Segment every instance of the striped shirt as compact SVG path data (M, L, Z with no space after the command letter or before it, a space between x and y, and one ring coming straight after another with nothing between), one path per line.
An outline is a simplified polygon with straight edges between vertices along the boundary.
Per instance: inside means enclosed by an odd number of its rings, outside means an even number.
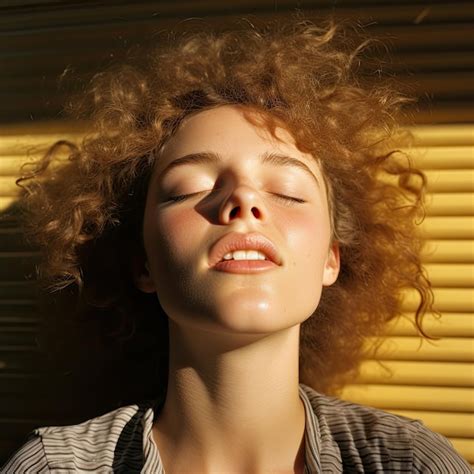
M446 438L429 430L421 422L320 394L307 385L299 384L299 393L305 407L305 473L421 473L472 473L471 467L454 449ZM38 428L30 433L25 444L9 459L1 472L10 474L14 473L83 472L106 473L165 473L159 452L152 436L152 427L163 402L149 401L135 405L126 406L76 425Z

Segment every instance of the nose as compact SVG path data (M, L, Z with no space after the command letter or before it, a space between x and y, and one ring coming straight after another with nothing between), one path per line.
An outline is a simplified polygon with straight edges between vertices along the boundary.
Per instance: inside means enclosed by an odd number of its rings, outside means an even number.
M260 220L265 219L266 213L260 195L256 189L250 186L241 184L241 185L234 187L232 191L221 204L219 212L219 219L221 223L227 224L238 218L245 220L251 220L256 219Z

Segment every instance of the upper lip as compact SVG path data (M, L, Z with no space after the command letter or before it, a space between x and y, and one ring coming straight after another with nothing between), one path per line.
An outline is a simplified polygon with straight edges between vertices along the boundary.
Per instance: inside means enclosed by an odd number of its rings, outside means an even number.
M268 259L281 266L281 258L277 249L271 240L261 234L255 232L243 234L243 233L232 232L225 235L214 244L211 249L209 259L209 265L212 267L219 263L227 253L239 250L257 250L263 253L266 257Z

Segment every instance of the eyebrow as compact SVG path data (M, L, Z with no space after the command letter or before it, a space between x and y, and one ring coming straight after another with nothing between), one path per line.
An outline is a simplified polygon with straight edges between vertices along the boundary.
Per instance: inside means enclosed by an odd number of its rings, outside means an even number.
M218 153L212 152L200 152L185 155L169 163L160 174L160 180L173 169L189 164L217 164L223 161L222 157ZM293 157L287 155L276 153L267 152L259 156L263 164L270 164L283 167L287 167L289 166L299 168L309 175L316 183L318 187L320 187L320 183L315 175L305 163Z

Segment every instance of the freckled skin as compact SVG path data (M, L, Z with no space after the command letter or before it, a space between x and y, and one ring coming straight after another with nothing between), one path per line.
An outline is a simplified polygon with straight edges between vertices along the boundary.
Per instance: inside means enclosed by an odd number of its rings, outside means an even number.
M149 191L145 213L145 243L150 269L162 305L170 317L184 324L206 328L211 331L233 333L266 333L301 323L315 311L320 298L322 284L333 283L333 269L326 269L330 235L325 189L319 189L302 171L260 164L257 155L266 151L284 152L306 162L317 177L321 176L317 163L311 156L303 154L292 143L291 137L280 128L280 135L291 142L280 143L248 122L236 108L222 107L216 109L199 113L187 119L173 139L164 147L156 165L155 176L171 161L188 153L211 150L219 152L225 159L221 170L216 170L214 165L189 165L178 170L162 184L162 188L169 189L178 188L180 194L211 190L218 178L221 189L206 201L205 194L191 197L184 201L163 206L156 186ZM250 275L241 275L212 271L208 267L208 249L219 237L231 231L245 232L258 230L273 241L283 258L283 266L269 272ZM268 190L306 199L307 203L285 203L270 195ZM238 215L229 218L230 209L238 207Z
M170 354L168 391L164 407L154 427L154 438L168 474L193 465L195 472L264 472L273 469L283 472L303 472L305 409L298 395L298 360L300 324L314 312L319 302L323 285L331 285L336 280L339 269L339 251L336 243L330 245L330 225L326 192L319 166L313 157L298 151L290 134L280 127L276 132L283 141L276 140L266 131L249 123L237 106L222 106L194 114L185 119L176 133L160 151L148 191L144 217L144 239L147 261L145 267L135 275L136 286L143 291L156 293L169 318ZM232 231L261 233L275 243L283 264L261 274L236 274L219 272L209 267L209 250L218 239ZM220 163L194 164L176 168L162 179L160 173L171 162L185 155L198 152L217 152L223 157ZM304 162L318 179L320 186L301 169L262 163L258 156L266 152L283 153ZM305 199L303 203L279 199L273 193ZM196 193L181 202L167 201L168 197Z

